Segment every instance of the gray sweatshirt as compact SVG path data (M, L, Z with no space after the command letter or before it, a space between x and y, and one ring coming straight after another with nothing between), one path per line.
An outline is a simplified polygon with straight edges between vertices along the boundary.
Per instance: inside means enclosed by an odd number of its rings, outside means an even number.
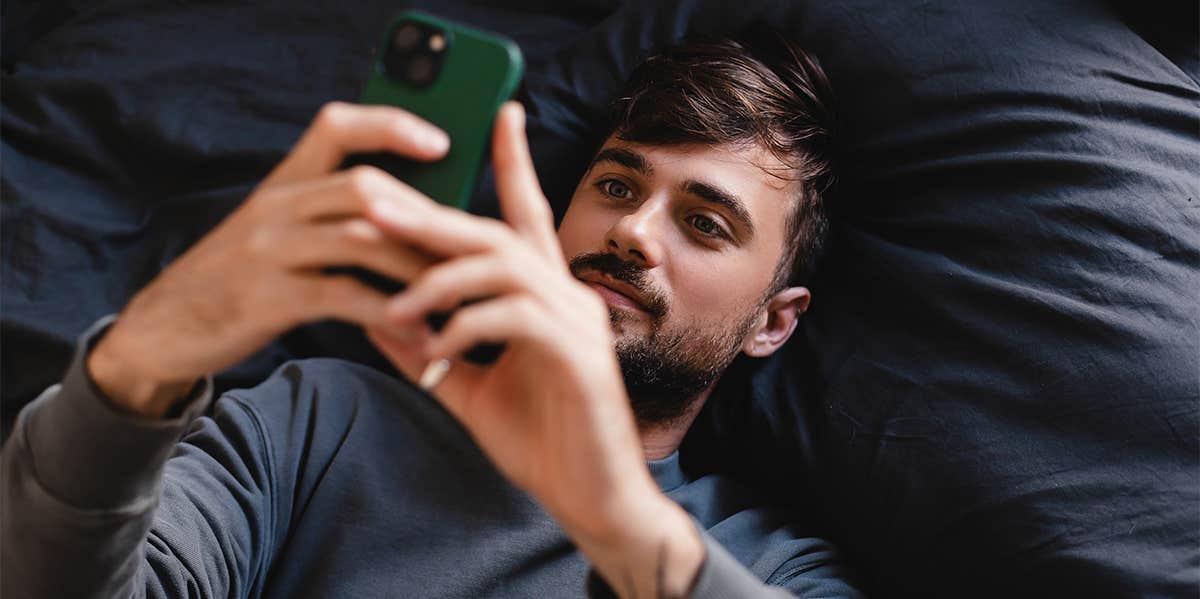
M0 595L7 599L30 597L564 597L609 594L565 535L539 505L500 476L457 422L436 401L405 382L349 362L321 358L285 364L257 388L229 392L217 400L210 416L203 416L212 399L211 379L199 384L175 413L163 420L143 420L112 408L84 372L86 353L112 320L104 319L83 336L66 377L23 410L0 458L0 549L3 566ZM662 490L692 514L705 539L706 557L693 592L695 598L810 596L857 597L832 547L791 527L783 511L761 507L750 491L724 477L685 477L676 455L648 464Z

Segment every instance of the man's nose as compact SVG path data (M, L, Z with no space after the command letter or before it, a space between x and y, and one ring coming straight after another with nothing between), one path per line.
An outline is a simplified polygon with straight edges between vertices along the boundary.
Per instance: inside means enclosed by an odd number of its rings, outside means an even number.
M652 268L661 262L663 255L660 226L658 222L661 218L664 208L656 203L648 201L643 203L635 210L621 217L608 232L606 242L608 249L624 260L636 263L646 268Z

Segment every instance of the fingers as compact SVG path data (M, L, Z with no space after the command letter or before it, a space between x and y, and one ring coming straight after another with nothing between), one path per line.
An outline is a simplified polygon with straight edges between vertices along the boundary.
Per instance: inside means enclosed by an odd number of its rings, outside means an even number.
M435 160L443 156L449 148L449 139L443 131L414 115L401 109L387 106L364 106L339 102L332 102L325 105L282 163L268 177L262 185L272 185L310 179L330 172L343 162L347 155L357 153L390 152L418 160Z
M372 202L367 215L371 221L394 236L431 254L448 257L484 252L508 245L515 239L510 228L493 219L471 215L459 210L438 205L428 206L428 210L414 211L391 202Z
M416 383L430 361L423 350L427 337L419 333L414 336L399 336L384 327L370 327L366 332L369 339L410 382ZM486 371L472 364L457 361L451 363L449 372L444 380L430 393L452 414L461 421L466 422L469 415L466 408L472 392Z
M391 329L380 327L368 327L365 332L370 340L408 380L416 382L427 362L423 350L426 334L419 329L413 329L402 335Z
M391 300L387 309L389 320L398 323L410 322L436 311L447 311L456 308L466 300L493 296L516 291L522 288L522 276L497 257L487 254L443 262L426 270L402 293Z
M366 327L385 325L384 312L387 300L386 295L348 275L334 276L313 273L300 276L289 302L285 305L279 306L279 310L291 310L297 312L292 320L297 323L330 318L344 321Z
M532 245L539 253L566 269L553 225L553 215L537 180L524 131L524 114L519 104L507 103L499 112L493 143L493 159L495 163L497 186L506 227L492 220L439 205L412 190L405 198L420 197L420 201L400 204L391 202L369 202L367 217L384 229L407 242L433 254L447 257L482 252L506 245L513 240L512 232ZM413 211L410 205L417 205L428 210Z
M411 281L434 262L433 258L415 251L392 239L377 227L365 219L346 219L286 229L276 249L283 263L290 268L312 269L333 266L360 266L382 275L401 281Z
M539 312L533 299L526 295L508 295L499 298L463 307L456 311L444 328L426 344L426 355L431 359L449 358L453 360L474 346L485 343L509 343L531 339L541 333L543 318L539 318Z
M562 258L553 223L553 213L540 187L529 151L525 130L525 113L520 104L515 102L507 102L498 113L494 132L492 153L501 212L504 219L518 234L532 242L548 258Z
M333 218L366 216L374 203L396 204L398 211L429 210L435 202L382 170L371 166L357 166L351 169L318 180L308 181L278 188L267 192L272 195L269 209L285 211L293 216L293 220L301 222Z

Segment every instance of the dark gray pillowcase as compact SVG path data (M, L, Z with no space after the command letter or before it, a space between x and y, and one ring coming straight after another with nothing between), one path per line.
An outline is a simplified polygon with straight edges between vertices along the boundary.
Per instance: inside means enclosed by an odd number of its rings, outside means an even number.
M834 199L835 235L797 345L750 378L752 403L732 380L710 415L722 464L758 464L758 479L787 488L802 506L815 497L834 539L861 564L880 595L1037 596L1189 596L1200 585L1200 202L1200 90L1195 59L1196 6L1159 12L1159 20L1124 7L1078 2L811 2L797 11L797 30L824 62L838 93L844 121L841 193Z
M1200 583L1200 396L1200 197L1195 7L1163 2L987 1L699 2L659 3L513 3L503 8L454 2L410 3L508 34L523 44L529 67L523 91L535 156L548 196L562 208L599 137L606 105L629 70L647 53L691 33L733 33L760 19L799 37L821 58L840 97L843 184L832 203L836 232L801 330L781 355L759 364L738 364L689 440L683 457L693 470L734 468L796 506L798 525L835 538L881 595L1187 596ZM98 316L119 309L138 288L230 210L285 152L323 101L356 98L380 27L399 7L389 1L359 6L262 1L254 4L46 3L5 7L3 146L3 404L5 417L62 374L73 338ZM284 359L329 354L387 367L356 332L335 324L302 327L218 379L222 387L254 384ZM486 183L475 207L495 212Z

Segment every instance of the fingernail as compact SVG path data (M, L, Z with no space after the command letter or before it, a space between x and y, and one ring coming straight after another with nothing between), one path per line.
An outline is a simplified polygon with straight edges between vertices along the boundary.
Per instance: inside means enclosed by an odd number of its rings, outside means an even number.
M515 101L508 101L510 108L507 109L513 114L513 118L515 121L514 126L519 129L523 129L525 124L525 118L526 116L523 105Z

